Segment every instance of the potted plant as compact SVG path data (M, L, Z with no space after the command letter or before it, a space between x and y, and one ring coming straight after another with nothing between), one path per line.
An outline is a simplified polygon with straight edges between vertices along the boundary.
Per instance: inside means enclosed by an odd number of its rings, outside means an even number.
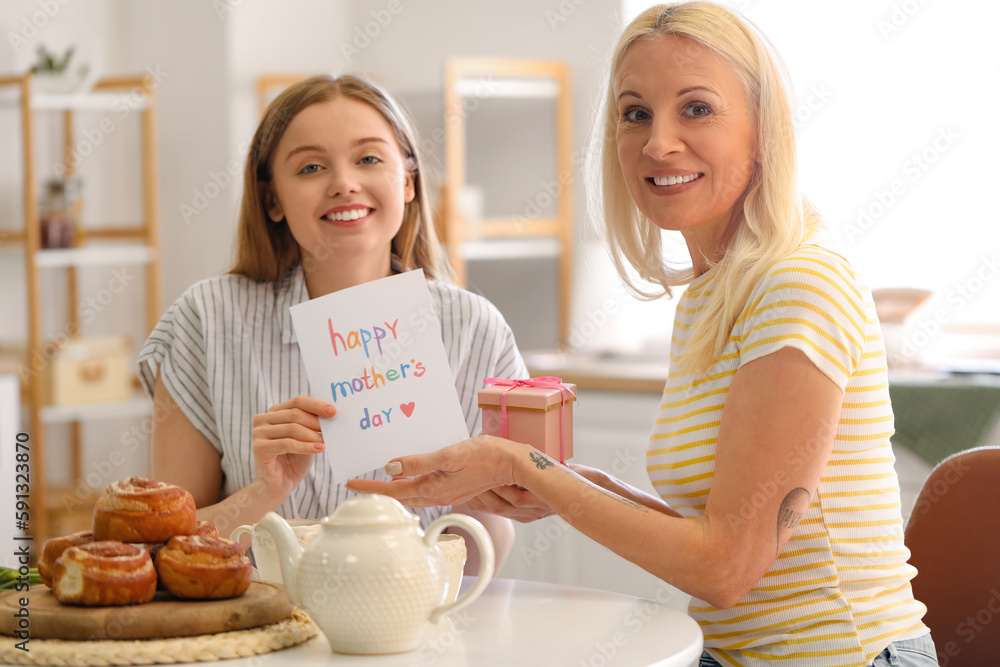
M42 45L37 48L38 57L36 64L32 66L30 71L35 75L35 87L39 92L54 93L70 93L78 90L89 72L89 67L85 62L75 67L71 67L71 63L74 52L74 46L69 46L62 56L49 52L46 46Z

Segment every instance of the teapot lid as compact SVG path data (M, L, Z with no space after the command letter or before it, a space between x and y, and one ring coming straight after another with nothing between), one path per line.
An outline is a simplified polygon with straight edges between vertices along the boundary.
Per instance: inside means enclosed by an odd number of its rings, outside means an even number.
M333 514L322 520L323 525L340 526L385 525L412 524L420 520L394 498L377 494L361 494L339 505Z

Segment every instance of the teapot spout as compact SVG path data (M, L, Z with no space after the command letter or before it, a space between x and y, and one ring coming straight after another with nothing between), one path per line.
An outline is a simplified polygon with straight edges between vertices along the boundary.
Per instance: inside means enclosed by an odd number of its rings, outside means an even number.
M282 577L288 595L295 606L301 606L299 592L297 584L297 575L302 555L304 550L291 528L285 520L274 512L268 512L258 524L258 528L266 530L272 535L277 547Z

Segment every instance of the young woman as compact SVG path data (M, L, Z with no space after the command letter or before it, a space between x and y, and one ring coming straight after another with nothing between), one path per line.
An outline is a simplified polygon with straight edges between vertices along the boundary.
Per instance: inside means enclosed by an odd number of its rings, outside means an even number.
M291 86L270 104L256 132L246 162L235 265L227 275L202 281L189 288L167 311L139 355L140 378L155 401L157 419L152 438L152 477L181 485L195 495L199 518L214 521L225 536L236 525L255 522L272 509L289 518L327 516L350 492L332 481L318 417L335 417L335 406L309 396L309 386L288 308L307 300L407 270L424 269L470 434L481 431L476 395L484 377L528 377L510 329L489 301L445 282L449 274L434 230L414 130L402 110L380 86L353 76L317 76ZM489 529L497 550L498 568L514 537L510 519L474 513ZM451 508L436 507L416 510L425 524ZM387 479L380 469L365 477Z
M627 283L626 264L668 294L673 286L688 284L676 310L669 377L647 451L647 469L657 498L590 467L557 465L528 446L493 437L481 437L428 454L394 459L385 469L406 479L350 482L353 489L390 494L411 505L465 502L526 521L554 513L597 541L693 596L689 612L705 631L704 665L808 665L812 667L937 664L922 604L914 599L909 582L915 574L904 545L898 486L889 439L893 431L884 350L869 288L842 257L818 245L818 220L796 191L796 162L791 110L776 57L754 27L724 7L704 2L652 7L628 25L614 53L605 103L601 184L604 218L617 267ZM659 243L662 229L681 233L688 247L692 268L678 272L665 267Z

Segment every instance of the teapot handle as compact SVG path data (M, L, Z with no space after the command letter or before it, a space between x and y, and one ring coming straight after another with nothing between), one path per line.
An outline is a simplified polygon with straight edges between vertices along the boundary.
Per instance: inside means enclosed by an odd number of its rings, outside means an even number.
M472 517L466 515L452 513L440 517L429 525L424 537L425 544L432 548L441 532L448 526L456 526L464 529L471 534L479 549L480 559L480 566L477 578L472 588L459 597L455 602L438 606L432 612L429 619L431 623L437 623L441 618L470 604L481 594L492 578L495 565L495 554L491 538L483 525Z
M234 529L231 534L229 539L239 544L240 542L240 537L245 534L251 535L252 540L253 526L248 524L243 524ZM260 579L259 569L253 566L251 570L253 579Z
M244 524L239 526L233 530L229 538L229 539L238 543L240 542L240 537L244 534L248 534L252 535L253 530L253 526L248 524Z

